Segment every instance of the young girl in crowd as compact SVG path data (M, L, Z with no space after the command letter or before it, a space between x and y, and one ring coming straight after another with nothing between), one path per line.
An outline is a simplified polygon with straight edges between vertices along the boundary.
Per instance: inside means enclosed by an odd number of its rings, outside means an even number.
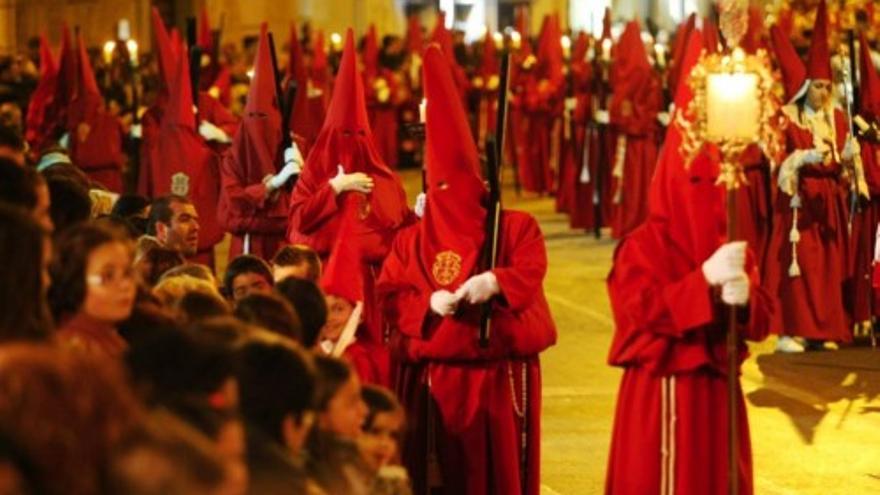
M89 353L110 357L120 357L128 346L117 331L116 325L129 317L135 300L136 284L131 244L124 235L108 227L91 223L84 223L71 228L58 238L51 270L52 284L49 291L50 305L58 327L56 337L63 345L83 350Z
M405 424L405 414L403 408L393 394L385 388L373 385L365 385L362 389L362 399L366 403L369 412L362 426L362 433L358 439L358 447L367 466L374 477L370 490L371 495L407 495L412 494L406 470L399 463L399 447Z

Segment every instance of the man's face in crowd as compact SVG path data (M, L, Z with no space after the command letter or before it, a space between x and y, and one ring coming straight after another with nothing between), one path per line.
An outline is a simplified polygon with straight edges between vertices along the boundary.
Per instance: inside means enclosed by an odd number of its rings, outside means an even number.
M266 294L272 292L272 284L263 275L251 272L246 272L235 277L232 281L232 294L233 300L237 302L251 294L260 293Z
M177 250L187 257L195 255L198 249L199 231L198 214L193 204L174 201L170 206L173 213L169 224L157 223L156 232L160 242L168 248Z

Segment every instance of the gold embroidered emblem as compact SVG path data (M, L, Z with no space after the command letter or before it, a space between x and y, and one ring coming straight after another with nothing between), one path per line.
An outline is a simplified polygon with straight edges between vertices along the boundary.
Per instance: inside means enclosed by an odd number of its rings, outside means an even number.
M461 270L462 258L455 252L448 250L436 254L432 269L432 275L437 283L444 286L448 285L454 281L459 275Z
M187 196L189 192L190 184L190 179L188 175L182 172L174 174L171 178L171 192L176 195L183 196Z

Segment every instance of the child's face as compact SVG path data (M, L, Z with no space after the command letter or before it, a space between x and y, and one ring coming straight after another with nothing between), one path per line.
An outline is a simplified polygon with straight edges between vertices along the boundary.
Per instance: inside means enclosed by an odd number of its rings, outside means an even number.
M382 467L394 461L397 454L399 437L403 423L403 415L399 412L380 412L375 415L371 427L364 429L358 440L358 447L363 457L372 470L377 471Z
M352 304L346 299L331 295L327 295L326 298L328 310L327 321L321 332L322 340L328 340L337 342L354 308Z
M356 374L352 373L349 379L337 392L330 401L325 411L321 412L319 417L320 425L323 430L329 431L343 438L354 441L361 435L361 428L368 412L367 406L362 399L360 382Z

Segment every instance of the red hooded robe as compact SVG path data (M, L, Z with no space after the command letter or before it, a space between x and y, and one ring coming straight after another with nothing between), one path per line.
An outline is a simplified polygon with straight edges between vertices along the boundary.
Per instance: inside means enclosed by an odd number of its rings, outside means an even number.
M374 187L364 203L361 220L357 225L357 231L360 236L366 298L364 311L366 321L381 317L375 307L373 285L382 263L387 254L397 230L412 221L412 214L407 206L405 193L398 177L385 164L375 148L367 116L362 77L358 74L353 35L349 29L333 94L323 127L306 161L303 171L292 192L288 231L288 242L309 245L325 262L339 234L340 212L341 202L346 196L362 194L348 191L337 195L328 181L337 175L339 165L347 173L363 172L373 179ZM369 329L382 329L381 323L370 323ZM382 335L371 335L373 341L382 341Z
M725 240L725 190L715 183L719 172L718 163L706 151L697 156L687 169L680 150L682 139L680 128L670 125L651 187L648 220L618 244L607 285L615 321L615 331L609 355L609 365L624 367L624 373L619 390L607 472L605 493L611 495L640 495L648 493L717 494L727 493L727 361L725 332L728 312L715 298L701 271L701 265ZM771 308L768 295L758 286L758 274L753 265L746 265L752 282L748 311L740 310L740 336L758 341L767 335ZM738 394L739 472L739 495L752 494L752 473L749 433L745 404L740 390ZM682 77L686 77L697 60L703 43L699 30L690 33L682 62ZM693 96L686 84L680 84L675 100L677 113L686 108ZM745 342L740 342L740 361L747 356Z
M232 147L223 157L221 168L221 194L217 211L219 224L233 236L230 248L230 258L243 254L246 247L248 252L269 261L284 241L289 207L289 195L284 188L269 192L265 180L277 173L282 161L282 136L280 107L277 101L275 76L272 64L266 22L261 27L254 69L243 117Z
M784 192L781 187L775 203L772 234L769 243L765 273L765 287L779 301L774 331L786 335L803 337L809 339L848 342L852 339L849 318L844 308L844 283L849 273L846 190L840 179L844 167L839 158L849 137L844 113L830 106L824 110L829 136L819 136L807 118L807 109L796 102L782 108L782 117L787 157L779 167L780 172L795 164L798 150L811 150L821 146L822 150L830 151L824 163L800 166L794 174L798 177L793 191ZM832 80L828 37L827 11L823 0L819 5L809 53L806 77L810 80ZM799 198L800 208L792 208L792 192Z
M424 79L427 101L426 208L423 220L399 233L378 284L401 362L397 390L414 425L405 441L404 456L417 493L425 493L429 471L439 467L444 494L538 494L540 485L539 462L540 434L540 372L537 354L555 343L556 331L541 285L548 266L543 237L535 219L524 212L503 211L498 267L494 269L502 294L493 309L493 332L487 349L478 347L479 307L462 303L456 315L443 318L434 315L428 307L431 294L440 289L453 291L475 273L484 239L486 191L479 173L479 159L462 106L457 101L457 89L442 52L434 45L425 51ZM425 443L429 431L435 432L433 453ZM438 466L428 466L426 462L436 454ZM435 405L426 410L426 396Z
M614 208L611 219L612 235L620 239L639 226L647 216L648 191L657 157L657 138L658 128L657 115L662 109L662 91L660 82L649 62L642 40L638 22L632 20L626 27L619 40L611 74L613 92L609 112L611 125L616 132L612 163L612 175L616 180L613 200Z
M119 120L105 111L103 99L99 91L81 34L77 37L76 82L75 95L68 108L67 121L68 125L71 161L84 170L91 180L105 187L112 192L123 193L122 169L125 161L123 146L124 129Z

